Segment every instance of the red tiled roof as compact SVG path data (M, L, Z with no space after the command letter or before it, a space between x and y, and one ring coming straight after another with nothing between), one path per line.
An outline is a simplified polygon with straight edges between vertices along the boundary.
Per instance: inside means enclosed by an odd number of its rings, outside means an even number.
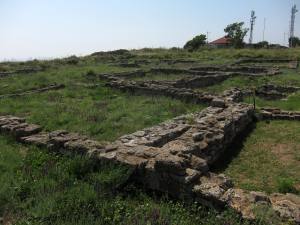
M222 38L216 40L209 43L210 44L225 44L223 45L227 44L230 44L230 39L226 37L222 37Z

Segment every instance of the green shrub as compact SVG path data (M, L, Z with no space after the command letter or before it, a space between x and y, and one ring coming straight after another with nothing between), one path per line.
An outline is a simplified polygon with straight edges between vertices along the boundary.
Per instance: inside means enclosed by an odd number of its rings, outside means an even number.
M298 192L294 186L295 185L295 181L293 179L287 178L281 178L279 179L278 180L278 189L280 193L296 193Z

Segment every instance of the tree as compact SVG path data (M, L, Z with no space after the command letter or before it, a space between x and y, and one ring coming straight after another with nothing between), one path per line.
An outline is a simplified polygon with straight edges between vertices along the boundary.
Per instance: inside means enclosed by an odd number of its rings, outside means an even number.
M206 43L206 35L202 34L199 35L195 37L191 40L187 42L184 46L184 49L186 49L190 51L193 51L199 49L200 47L205 45Z
M237 22L229 25L224 29L225 33L227 33L226 37L230 39L231 44L236 48L240 48L244 46L243 40L247 33L249 29L245 28L243 28L244 22Z
M300 39L297 37L290 37L289 40L289 46L292 47L300 46Z
M259 42L253 45L255 48L268 48L269 47L269 43L266 41L263 41Z

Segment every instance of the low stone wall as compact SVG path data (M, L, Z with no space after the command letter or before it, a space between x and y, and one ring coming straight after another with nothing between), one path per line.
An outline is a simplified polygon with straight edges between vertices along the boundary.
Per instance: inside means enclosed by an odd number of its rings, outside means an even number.
M208 76L210 77L204 77L192 79L184 79L176 81L133 81L121 79L118 77L107 74L98 74L97 76L100 78L108 81L106 85L113 88L132 93L139 93L153 96L158 95L168 96L189 102L210 104L213 106L221 107L225 107L227 103L225 102L234 102L241 101L243 96L242 91L237 88L231 89L225 92L221 96L198 91L190 88L186 88L185 86L201 86L202 82L205 81L203 84L207 84L211 82L220 82L225 79L227 75L218 77L220 78Z
M181 116L152 127L122 137L110 144L105 145L74 133L70 133L65 131L43 132L40 126L26 123L24 119L11 116L0 116L0 132L15 136L18 141L43 147L51 151L59 152L63 154L82 154L97 160L125 164L133 168L134 172L133 181L143 184L146 188L167 193L177 198L188 200L197 200L206 205L222 207L230 207L240 213L244 218L255 219L255 206L264 205L270 207L282 218L300 222L300 196L289 194L285 195L275 194L269 196L264 193L246 191L234 188L229 178L209 172L209 167L222 157L225 148L231 144L239 134L247 128L253 119L254 111L250 105L233 103L224 108L210 107L200 112Z
M245 59L240 59L235 62L234 65L238 65L246 63L286 63L286 67L292 69L297 69L299 64L298 60L294 59L289 59L271 58L243 58Z
M181 74L197 76L210 75L215 75L216 73L216 71L196 71L188 69L169 68L168 68L153 68L149 70L149 73L156 74L156 73L165 74Z
M64 84L52 84L45 87L33 88L29 90L20 91L16 93L1 95L0 94L0 99L12 97L19 97L33 94L38 93L40 93L52 90L58 90L66 87L65 86Z
M33 73L43 71L43 69L39 68L22 68L24 69L13 70L15 71L11 71L1 72L0 70L0 78L3 77L11 76L12 75L26 73L26 74L31 73Z
M269 100L278 99L282 99L287 97L288 95L288 94L300 91L300 87L286 86L281 86L270 84L266 84L256 89L256 95L257 95L266 99L271 99Z
M187 78L194 79L202 79L199 76L203 77L205 83L205 79L209 79L209 76L213 77L208 85L214 84L212 80L215 76L216 78L223 77L227 76L227 78L234 76L240 75L245 76L270 76L279 74L280 72L278 68L255 67L237 66L203 66L201 67L197 67L181 69L177 68L152 68L149 70L135 70L127 72L116 73L110 74L99 74L98 76L102 77L107 76L119 78L129 78L144 77L148 74L182 74L187 76Z
M127 81L118 79L116 80L110 80L106 85L112 88L115 88L124 91L132 93L137 93L149 95L153 96L158 95L167 96L175 98L189 102L200 103L210 103L214 98L214 96L207 93L202 93L186 88L178 88L174 87L167 82L157 82L153 81L149 82L143 82Z
M215 74L217 75L201 76L188 78L184 78L176 81L177 82L174 82L173 86L179 88L196 88L205 87L217 84L222 82L231 77L231 75L225 74Z
M129 78L144 77L146 75L147 71L141 70L132 70L134 71L124 72L109 74L101 74L100 76L104 77L108 77L123 78Z
M223 72L227 72L231 73L235 75L242 74L240 75L254 76L275 75L280 73L279 69L274 67L269 67L271 68L265 67L257 67L251 66L253 67L245 66L201 66L199 67L194 67L190 69L193 71L206 71Z
M263 119L268 119L285 120L296 120L300 121L300 112L294 111L286 111L276 108L261 108L261 110L260 114L262 115Z

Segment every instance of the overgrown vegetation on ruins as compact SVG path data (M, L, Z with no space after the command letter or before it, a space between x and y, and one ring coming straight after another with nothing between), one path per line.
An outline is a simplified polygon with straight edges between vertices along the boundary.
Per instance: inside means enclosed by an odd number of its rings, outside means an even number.
M200 111L210 103L187 101L171 96L162 96L156 93L146 95L132 90L122 91L109 87L103 77L108 74L123 76L125 81L135 82L152 81L156 86L194 77L186 72L193 68L204 66L220 66L236 65L239 60L247 58L260 60L267 59L289 59L293 62L300 59L300 49L295 49L259 49L205 49L191 52L180 49L147 49L127 51L123 50L105 53L100 52L84 57L72 57L47 61L11 62L0 63L0 115L12 115L26 118L29 122L41 125L45 131L65 130L79 133L102 142L113 141L120 137L184 114ZM81 156L72 157L50 152L43 148L18 144L10 137L0 134L0 183L0 223L31 224L133 224L138 225L155 224L159 225L230 224L290 224L279 221L278 215L270 210L258 209L258 219L253 222L243 220L235 212L226 210L220 212L205 207L197 202L185 203L172 198L164 193L152 192L139 184L126 182L132 171L128 166L108 163L97 164L93 161ZM299 170L300 154L299 121L261 121L244 137L227 150L229 156L225 164L213 169L229 176L237 187L252 191L293 193L299 196L300 187ZM280 74L272 75L246 76L242 74L227 77L213 84L200 87L183 89L211 95L218 95L231 88L239 88L245 90L254 90L265 84L300 87L300 68L291 68L288 62L265 62L258 63L240 63L241 67L253 66L279 69ZM257 112L263 107L269 106L292 111L300 111L300 91L295 91L282 98L269 100L261 96L255 96ZM65 88L34 93L22 96L24 92L48 86L52 84L63 84ZM153 68L177 69L177 72L152 72ZM244 102L253 104L253 94L243 97ZM4 95L19 93L21 96L9 97ZM126 77L123 72L130 72L136 75ZM222 71L216 74L225 75ZM196 123L191 119L190 124Z

